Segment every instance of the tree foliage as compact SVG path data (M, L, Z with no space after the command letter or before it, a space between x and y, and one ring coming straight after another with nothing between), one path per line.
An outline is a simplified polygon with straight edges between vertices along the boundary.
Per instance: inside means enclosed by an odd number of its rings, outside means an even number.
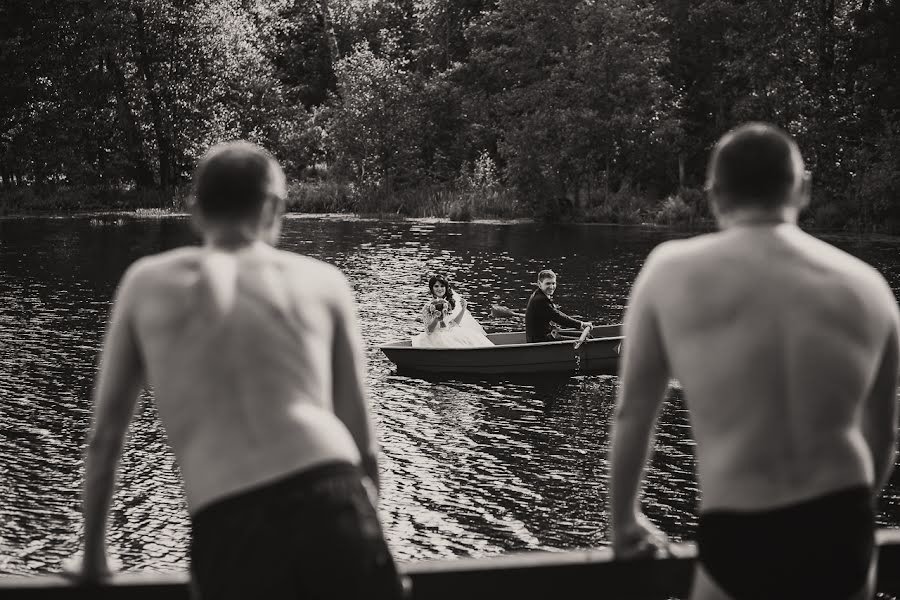
M496 167L495 183L514 190L540 215L558 217L568 210L604 214L612 203L638 197L633 210L694 209L711 145L725 130L750 119L778 123L797 137L817 183L812 218L869 226L900 221L900 35L900 9L896 0L811 0L755 2L732 0L133 0L9 0L0 5L0 67L5 75L0 102L0 177L4 186L88 185L103 188L169 188L185 181L199 153L216 141L245 137L271 148L296 178L323 170L307 168L325 162L332 179L387 193L472 180L474 164L487 160Z
M358 43L349 55L339 61L336 68L339 94L326 127L330 134L332 155L340 172L368 188L375 188L389 193L399 188L413 184L420 170L420 131L423 125L420 97L417 92L421 87L419 77L405 69L406 63L399 48L388 40L382 43L384 56L376 56L365 42Z

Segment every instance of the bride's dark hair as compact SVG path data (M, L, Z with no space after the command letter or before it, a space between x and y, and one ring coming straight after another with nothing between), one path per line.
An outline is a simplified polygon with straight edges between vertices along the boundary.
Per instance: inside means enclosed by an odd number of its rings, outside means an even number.
M436 298L434 294L433 288L436 283L441 283L445 289L445 294L443 299L447 301L449 306L449 311L452 312L455 308L455 302L453 298L453 292L452 287L448 281L443 275L437 274L431 276L428 283L428 289L432 296Z

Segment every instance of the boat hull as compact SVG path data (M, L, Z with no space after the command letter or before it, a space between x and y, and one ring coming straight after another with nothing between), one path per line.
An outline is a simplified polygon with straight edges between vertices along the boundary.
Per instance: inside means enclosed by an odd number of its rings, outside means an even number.
M436 373L478 375L516 375L593 373L616 374L623 340L620 325L594 327L591 337L584 341L578 349L574 349L576 332L571 330L562 332L574 338L557 341L537 343L525 343L525 332L496 333L487 335L494 345L482 347L444 348L426 348L412 347L410 339L381 345L380 349L396 366L399 373Z

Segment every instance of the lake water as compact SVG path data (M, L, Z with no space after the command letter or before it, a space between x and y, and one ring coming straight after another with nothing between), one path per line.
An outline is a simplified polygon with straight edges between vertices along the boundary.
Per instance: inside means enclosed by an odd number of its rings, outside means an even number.
M376 346L417 333L421 326L415 319L426 296L427 273L438 270L449 274L470 302L470 309L489 332L522 328L515 321L491 319L488 308L495 301L517 309L524 307L537 271L550 266L559 273L558 299L565 311L601 323L620 323L630 286L648 252L663 240L688 234L650 229L579 225L401 222L289 217L280 246L336 264L350 277L355 289L367 350L371 398L382 448L383 495L380 508L389 542L400 560L495 555L511 551L573 549L607 544L608 436L617 383L616 377L586 376L536 382L516 381L423 380L398 375ZM185 218L88 217L84 218L0 220L0 574L33 574L53 571L78 547L83 450L90 416L90 390L111 296L124 269L137 257L196 241ZM177 469L148 394L142 400L124 453L108 542L127 570L166 571L186 567L189 523ZM692 441L680 390L673 388L665 405L645 493L646 512L676 540L694 538L696 491ZM876 266L900 292L900 239L831 236L826 239ZM879 523L900 527L900 469L879 504Z

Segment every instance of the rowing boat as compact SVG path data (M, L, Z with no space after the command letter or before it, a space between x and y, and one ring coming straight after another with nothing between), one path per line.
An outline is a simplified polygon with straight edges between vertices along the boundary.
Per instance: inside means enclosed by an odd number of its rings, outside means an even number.
M623 340L620 325L593 326L588 338L579 345L579 332L574 330L564 330L559 333L569 338L550 342L526 343L525 333L521 331L487 334L493 345L477 347L443 348L413 347L409 339L387 343L379 347L386 357L395 364L398 372L463 374L471 375L560 374L595 373L616 374Z

